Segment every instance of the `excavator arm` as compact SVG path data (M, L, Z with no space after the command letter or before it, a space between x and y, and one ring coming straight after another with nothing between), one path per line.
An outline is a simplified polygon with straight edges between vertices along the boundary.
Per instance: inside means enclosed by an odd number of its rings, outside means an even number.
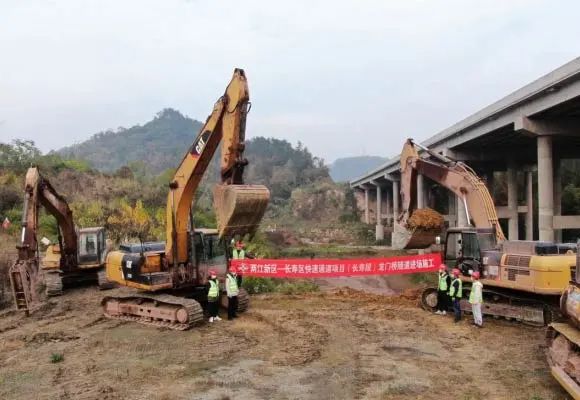
M30 309L29 303L38 301L36 291L39 263L37 248L38 244L37 239L38 230L39 208L41 204L57 221L59 232L59 244L61 256L60 261L60 270L67 271L77 266L77 236L71 211L65 199L57 193L48 180L41 175L36 167L30 167L25 178L25 193L22 220L22 228L21 239L18 247L18 259L10 270L10 277L16 304L18 309Z
M265 211L269 198L269 192L266 187L259 185L243 185L243 170L248 161L243 158L246 118L249 108L249 92L245 72L241 69L236 69L224 95L215 103L213 110L178 167L170 186L167 200L166 219L166 257L175 265L188 262L188 233L189 217L193 199L206 170L220 143L222 143L221 160L221 183L214 188L214 206L218 223L218 230L221 237L236 234L254 233Z
M465 207L469 222L474 224L476 228L494 228L497 241L504 241L505 237L499 222L495 206L492 198L485 184L470 167L461 162L450 159L433 152L427 148L419 145L408 139L405 144L401 153L401 199L402 209L397 221L399 226L395 226L395 230L405 230L409 219L413 211L413 206L416 195L416 174L420 173L453 192L462 202L461 206ZM424 159L419 156L417 147L423 149L438 161ZM405 247L412 247L412 237L409 242Z

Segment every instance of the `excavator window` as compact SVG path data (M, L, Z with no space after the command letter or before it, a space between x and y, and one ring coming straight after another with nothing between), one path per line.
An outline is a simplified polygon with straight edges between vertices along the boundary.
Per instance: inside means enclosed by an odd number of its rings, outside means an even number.
M461 254L461 244L462 240L460 232L454 232L452 233L448 233L446 242L445 253L445 262L449 268L453 268L457 265L457 261Z
M480 245L478 235L473 232L450 232L447 236L445 255L445 263L451 268L455 267L464 260L475 260L479 261L481 257Z

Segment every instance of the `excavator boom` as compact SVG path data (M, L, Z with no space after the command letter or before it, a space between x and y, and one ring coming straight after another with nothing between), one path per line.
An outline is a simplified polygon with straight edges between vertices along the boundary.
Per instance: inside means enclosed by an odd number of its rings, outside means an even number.
M214 206L218 223L219 236L228 236L234 234L254 233L262 218L269 200L269 190L263 185L243 185L243 170L248 161L243 158L246 118L249 108L249 90L244 70L236 68L224 94L215 104L212 112L178 167L170 186L167 202L166 237L166 257L175 265L188 261L188 235L189 215L195 193L207 168L219 145L222 141L221 170L221 183L214 188Z
M59 227L60 269L66 271L74 268L77 264L77 250L78 242L71 211L65 199L59 195L49 182L41 175L36 167L31 167L27 172L25 179L25 192L22 222L22 230L21 239L18 247L18 259L10 269L10 277L15 303L17 308L28 312L34 304L38 302L38 296L36 288L38 282L39 262L37 247L38 213L40 205L44 206L47 211L56 218Z
M407 139L401 154L401 190L402 212L398 218L393 237L393 245L402 248L411 248L424 247L434 242L435 231L430 232L430 237L425 236L426 231L417 230L411 231L406 227L413 210L413 205L416 194L416 174L420 173L453 192L462 201L460 206L465 207L468 218L478 228L489 228L494 229L498 242L504 241L505 237L501 228L492 198L485 184L475 173L472 169L463 163L447 158L435 153L424 147L419 147L431 154L437 161L421 158L412 139Z

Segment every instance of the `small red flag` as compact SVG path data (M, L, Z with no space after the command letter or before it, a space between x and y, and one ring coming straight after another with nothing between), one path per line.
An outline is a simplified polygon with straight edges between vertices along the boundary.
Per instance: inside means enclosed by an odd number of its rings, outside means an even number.
M6 230L7 229L9 228L11 224L11 223L7 216L2 223L2 228Z

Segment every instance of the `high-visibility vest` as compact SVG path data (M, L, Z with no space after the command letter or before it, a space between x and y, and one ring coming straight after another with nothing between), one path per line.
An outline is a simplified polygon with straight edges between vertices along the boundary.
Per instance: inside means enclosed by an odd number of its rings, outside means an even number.
M438 286L438 290L443 291L447 291L448 287L447 286L447 280L448 274L446 273L439 273L439 279Z
M219 295L219 287L217 282L213 280L209 280L210 287L208 293L208 298L217 298Z
M228 288L230 293L234 295L237 295L239 291L237 281L237 277L233 275L230 273L228 273L227 276L228 277L227 282Z
M233 255L233 259L245 259L245 252L243 249L241 250L234 249L232 255Z
M476 304L476 303L480 304L483 303L482 297L482 293L483 285L478 281L477 281L473 283L470 293L469 300L470 304Z
M462 281L458 278L456 278L452 281L449 293L449 295L452 299L455 298L461 298L462 296ZM455 282L458 282L458 288L456 293L455 291L455 285L454 287Z

